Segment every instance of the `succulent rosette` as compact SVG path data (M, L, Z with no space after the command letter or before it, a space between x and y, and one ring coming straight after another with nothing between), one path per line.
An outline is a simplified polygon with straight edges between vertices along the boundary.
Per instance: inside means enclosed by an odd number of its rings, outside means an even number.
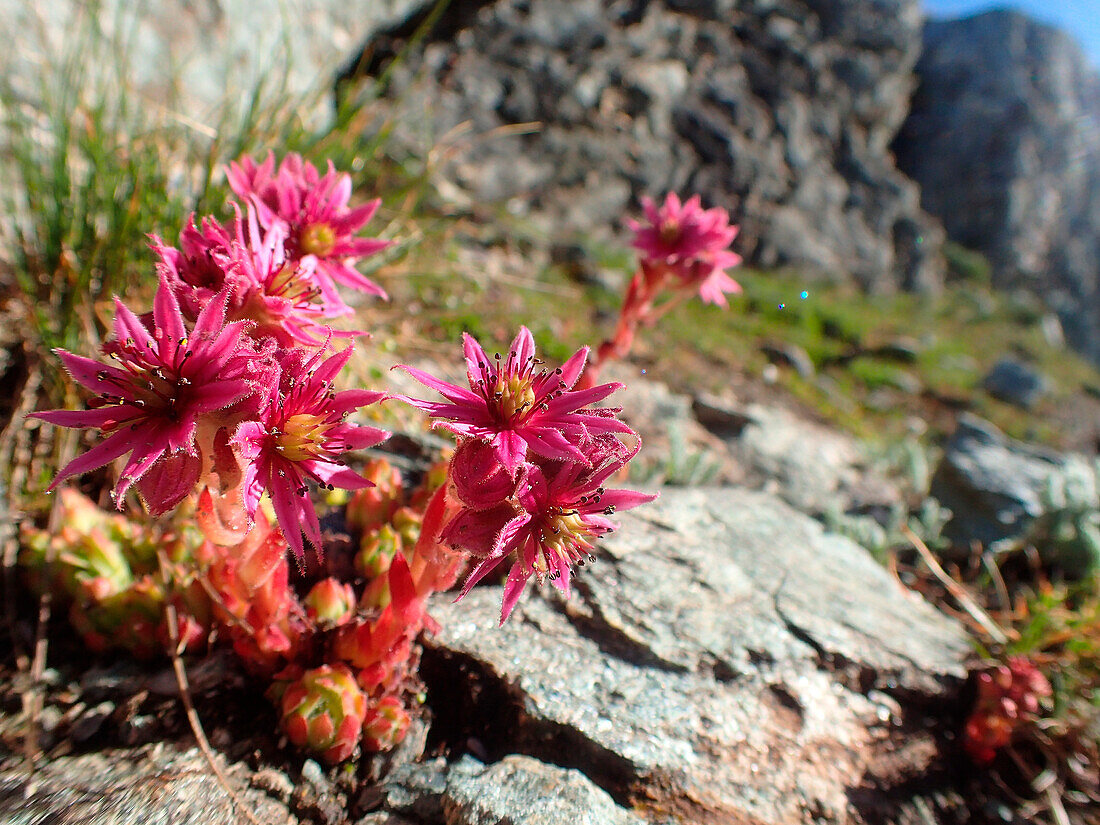
M366 698L357 685L351 672L345 667L324 665L307 671L286 686L280 701L281 725L291 742L318 754L329 763L335 763L351 758L359 743L367 710Z
M389 695L370 703L364 720L362 744L365 750L375 752L385 751L393 748L403 740L411 723L411 717L401 699L396 696Z

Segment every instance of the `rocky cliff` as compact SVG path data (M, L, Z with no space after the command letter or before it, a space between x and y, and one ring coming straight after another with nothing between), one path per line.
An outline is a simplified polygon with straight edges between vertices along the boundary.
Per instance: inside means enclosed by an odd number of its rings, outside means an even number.
M899 166L921 185L923 207L942 220L950 238L989 256L999 286L1026 287L1042 294L1061 316L1071 344L1100 360L1100 78L1069 35L1017 13L998 10L962 20L929 22L924 29L924 50L916 69L920 81L909 116L895 144Z
M509 202L515 210L535 209L577 229L620 224L642 194L658 196L669 190L701 193L707 203L730 207L743 228L739 249L760 266L794 265L807 271L854 278L869 288L933 288L939 280L940 229L921 212L916 187L895 169L888 147L907 112L912 67L920 49L921 4L916 0L615 0L483 0L452 3L423 48L403 52L412 23L371 39L366 64L377 73L389 62L388 93L400 104L399 134L422 151L463 123L466 132L445 172L473 202Z

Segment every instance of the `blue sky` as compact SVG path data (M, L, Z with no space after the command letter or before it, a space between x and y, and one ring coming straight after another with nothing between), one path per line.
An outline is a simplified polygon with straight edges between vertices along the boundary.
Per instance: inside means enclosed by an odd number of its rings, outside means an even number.
M1018 9L1036 18L1056 25L1072 34L1081 44L1095 66L1100 66L1100 0L1000 0L924 0L925 9L931 17L958 17L998 7L1010 7Z

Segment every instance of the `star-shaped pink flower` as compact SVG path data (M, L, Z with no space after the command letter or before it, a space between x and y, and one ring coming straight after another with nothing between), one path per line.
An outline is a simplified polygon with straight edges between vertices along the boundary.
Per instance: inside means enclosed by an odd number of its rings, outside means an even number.
M201 472L202 460L195 440L199 420L256 397L259 353L242 339L244 323L225 323L226 293L221 293L203 309L189 333L171 287L162 279L156 295L152 315L144 323L116 298L114 337L102 349L116 363L107 364L62 350L55 351L74 380L98 394L90 400L86 411L49 410L32 415L58 426L78 428L96 427L108 438L61 468L50 489L66 478L90 471L130 453L112 495L120 508L126 491L136 482L151 510L159 514L172 508L192 490Z
M350 266L356 259L376 253L388 246L389 242L381 239L356 237L356 233L372 218L380 204L379 198L351 209L352 182L349 175L336 172L330 160L325 175L295 153L287 154L276 170L274 155L270 153L259 166L247 156L228 166L227 175L230 186L237 196L256 204L261 224L267 229L280 223L286 227L288 248L292 256L298 258L315 257L319 284L326 301L339 301L333 282L385 298L385 290Z
M627 221L635 235L632 245L642 253L643 268L648 276L658 279L671 274L683 287L697 288L703 301L725 307L729 304L724 294L741 292L741 286L726 274L726 270L741 263L741 257L727 249L738 234L738 227L730 225L728 212L722 208L702 209L699 196L693 196L683 203L675 193L669 193L660 208L648 197L641 199L646 218L645 222Z
M346 418L352 411L380 400L384 393L361 390L333 391L333 380L351 356L351 346L321 361L325 348L308 357L299 349L282 351L282 375L266 409L256 420L245 421L237 429L232 441L244 464L245 505L252 516L264 491L269 493L279 525L289 545L299 559L304 555L303 534L316 549L321 547L320 529L315 509L309 497L307 482L312 480L324 487L353 490L371 486L371 482L347 467L341 458L345 452L375 446L390 435L376 428L349 423Z
M522 327L509 348L507 357L489 357L478 342L468 334L463 335L469 389L440 380L417 368L399 365L410 375L422 384L439 392L447 401L436 402L396 396L440 420L437 425L463 436L486 440L495 448L502 464L514 475L523 466L529 452L550 459L586 463L588 459L578 446L592 436L615 432L634 435L633 431L604 410L585 409L605 398L623 385L608 383L581 390L573 389L584 368L589 348L583 346L559 369L540 368L543 362L536 358L533 338L527 327Z

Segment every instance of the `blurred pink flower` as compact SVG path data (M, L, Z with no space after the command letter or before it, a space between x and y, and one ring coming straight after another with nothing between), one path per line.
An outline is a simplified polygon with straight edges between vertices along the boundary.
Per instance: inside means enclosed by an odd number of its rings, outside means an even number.
M718 207L703 210L698 194L682 204L676 193L669 193L660 208L647 196L642 199L646 221L628 221L628 226L635 234L632 245L643 254L643 268L649 278L663 279L666 274L673 275L683 287L697 288L703 301L726 307L728 303L724 293L740 293L741 286L726 274L726 270L741 263L741 257L727 249L738 234L738 227L730 225L727 210Z
M35 417L63 427L95 427L108 436L105 441L68 463L58 474L50 490L66 478L93 470L130 452L112 496L121 510L124 494L136 481L152 512L159 514L171 509L192 490L202 470L202 458L195 442L199 419L220 412L251 397L256 401L258 352L243 343L244 323L225 323L226 293L220 293L203 308L189 334L172 289L163 278L156 294L153 312L144 322L116 298L114 337L102 349L116 363L107 364L57 349L57 354L74 380L99 394L90 400L86 411L59 410L34 413Z
M345 418L354 410L382 399L384 393L361 390L333 391L333 380L351 356L351 346L320 361L327 350L323 347L311 356L299 349L280 351L281 377L259 419L242 422L232 440L244 464L245 505L252 516L264 491L269 493L278 522L291 549L300 560L304 554L302 533L315 548L321 548L320 528L314 507L308 496L307 479L330 489L337 487L352 490L368 487L372 483L347 467L340 458L345 452L374 446L390 435L376 428L348 423Z
M379 198L354 208L348 206L353 191L350 175L336 172L331 161L324 175L295 153L287 154L276 170L274 154L270 153L259 166L248 156L228 165L227 175L230 186L238 196L255 204L261 224L268 229L280 224L286 227L288 248L293 258L315 258L319 285L326 301L338 301L332 281L384 298L386 294L380 286L348 265L356 259L373 254L388 246L390 242L375 238L359 238L354 235L372 218L380 203Z
M629 427L603 411L583 409L605 398L623 385L608 383L581 390L572 390L584 367L589 348L582 347L560 368L535 370L543 362L535 357L534 339L526 327L522 327L510 346L508 356L490 358L475 339L467 333L463 335L469 390L441 380L421 370L403 365L398 365L419 382L444 396L445 402L424 401L404 396L398 398L442 420L436 424L461 436L487 440L494 448L502 464L513 475L523 466L529 451L545 458L585 463L588 459L578 446L594 435L617 432L634 435Z

